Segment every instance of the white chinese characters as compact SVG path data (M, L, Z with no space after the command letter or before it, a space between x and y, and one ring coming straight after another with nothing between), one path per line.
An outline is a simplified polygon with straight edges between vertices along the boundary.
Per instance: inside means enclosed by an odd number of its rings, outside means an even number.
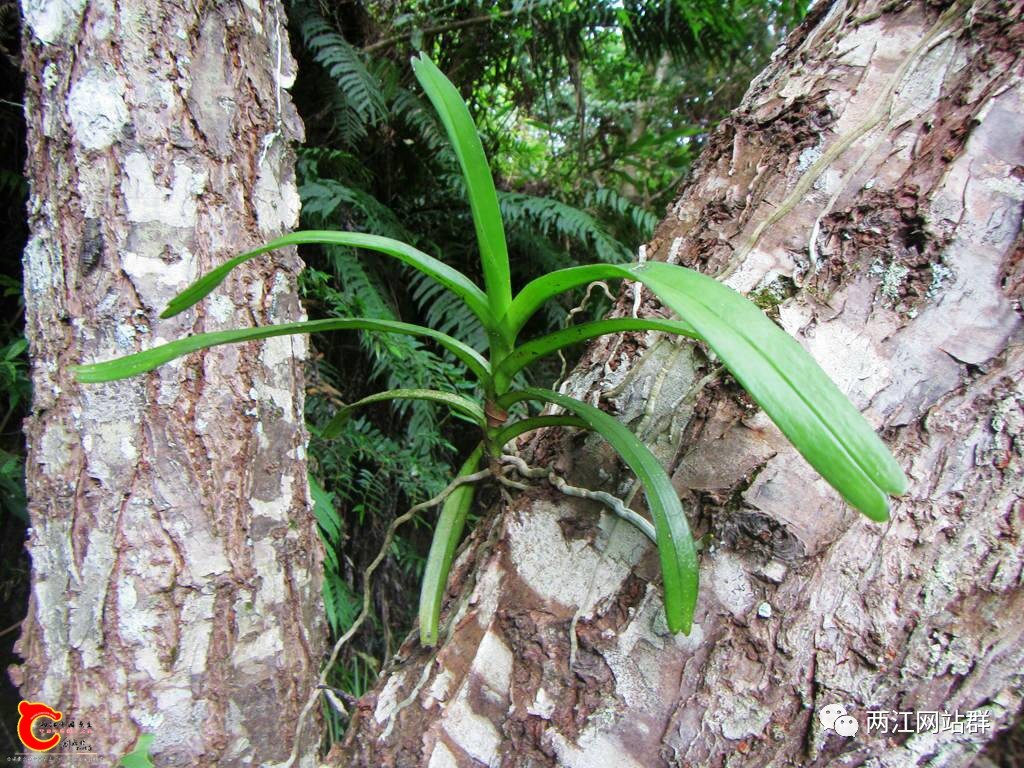
M966 735L986 733L993 727L989 710L953 711L910 711L879 709L866 710L867 716L865 734L906 734L925 733L938 734L942 733ZM841 703L832 703L822 708L817 714L823 730L830 730L846 738L854 737L860 729L860 722Z
M944 711L917 711L867 710L867 733L897 734L902 733L925 733L976 734L988 732L992 726L989 710L972 710L961 713L958 709L952 712Z

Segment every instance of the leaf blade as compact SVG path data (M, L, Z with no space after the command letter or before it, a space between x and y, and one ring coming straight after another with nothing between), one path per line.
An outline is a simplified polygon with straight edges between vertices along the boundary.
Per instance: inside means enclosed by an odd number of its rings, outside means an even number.
M370 395L341 408L335 416L321 432L321 436L325 439L336 437L344 423L353 410L368 405L389 400L400 399L425 400L444 405L467 416L482 428L486 428L486 419L483 408L476 402L456 394L437 390L419 389L393 389Z
M611 318L585 323L556 331L516 347L494 370L495 378L509 378L524 367L539 358L552 353L567 346L603 335L632 331L660 331L694 338L698 338L695 330L689 324L676 320L649 318Z
M274 250L294 245L310 244L346 246L376 251L396 258L428 275L462 298L487 328L494 327L495 322L483 292L464 274L412 246L390 238L361 233L318 230L305 230L288 234L233 258L202 276L171 300L160 316L165 319L176 315L197 303L221 284L232 270L255 257Z
M330 318L321 320L295 322L269 326L200 333L140 352L103 362L78 365L72 367L78 381L85 383L99 383L121 379L147 372L174 359L199 350L230 343L238 343L292 334L324 332L338 330L366 330L425 337L436 341L462 360L483 383L490 380L490 367L486 359L475 350L457 339L429 328L401 322L368 318Z
M494 316L500 320L511 302L511 288L507 246L496 190L479 135L468 109L457 89L425 53L411 61L414 73L439 115L453 146L465 179L479 247L489 305Z
M556 426L568 426L579 428L590 429L588 423L578 417L554 415L530 417L522 419L502 428L494 437L493 443L502 447L512 440L529 431Z
M514 338L526 323L543 303L557 295L573 288L601 280L633 277L626 265L603 263L571 267L554 271L533 280L526 284L514 298L503 320Z
M435 529L427 559L422 583L418 610L421 644L428 647L437 643L441 607L453 557L461 537L467 515L475 497L476 485L467 483L455 488L444 501ZM470 455L457 473L456 479L476 473L484 448L481 443Z
M553 391L535 387L508 393L500 402L503 407L524 399L553 403L571 411L604 437L613 446L643 485L655 527L658 551L663 575L666 618L670 631L690 633L698 593L699 571L695 546L684 511L668 476L663 467L637 437L615 418L590 405Z
M897 495L906 490L906 479L901 468L867 422L797 341L769 320L756 306L719 281L679 266L656 262L633 267L633 274L659 296L662 301L696 329L732 373L807 460L850 503L876 521L888 520L887 492Z
M135 746L131 752L125 755L119 760L118 765L122 768L154 768L149 750L154 739L154 735L149 733L143 733L138 736Z

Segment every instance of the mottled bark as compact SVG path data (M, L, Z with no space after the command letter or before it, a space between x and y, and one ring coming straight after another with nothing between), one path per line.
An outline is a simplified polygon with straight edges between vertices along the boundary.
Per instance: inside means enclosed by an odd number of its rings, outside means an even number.
M144 376L105 385L78 385L68 367L114 357L197 332L301 318L295 289L299 259L291 252L248 267L202 305L168 321L157 317L167 301L204 270L297 224L298 200L289 141L302 138L302 127L287 92L295 74L280 0L198 4L133 0L24 0L31 238L25 253L25 290L35 398L28 434L27 480L31 503L32 594L18 649L26 663L11 671L24 696L92 724L91 746L109 766L144 733L153 733L157 766L241 766L280 761L291 751L295 717L313 683L322 648L319 544L307 497L302 379L296 362L306 356L306 340L290 337L195 354ZM303 765L314 761L316 742L309 735Z
M982 744L1020 708L1024 678L1024 486L1024 353L1021 348L1021 215L1024 198L1024 26L1021 2L940 3L853 1L820 4L752 85L741 106L712 136L691 181L647 248L647 256L699 268L752 295L812 353L888 441L912 482L887 525L871 523L844 505L702 349L653 334L606 340L592 347L567 388L614 411L652 446L669 468L697 533L712 535L701 558L702 590L691 636L671 636L664 624L655 550L637 531L601 510L539 488L485 519L464 549L449 584L448 629L435 653L409 639L375 691L365 697L336 764L367 766L608 766L969 765ZM523 449L534 463L556 465L576 483L628 495L632 485L601 440L559 432L537 438ZM994 730L962 734L866 734L867 710L987 711ZM849 739L822 728L815 712L838 701L860 718L861 733ZM632 289L625 289L618 312L632 311ZM661 311L646 295L641 312Z

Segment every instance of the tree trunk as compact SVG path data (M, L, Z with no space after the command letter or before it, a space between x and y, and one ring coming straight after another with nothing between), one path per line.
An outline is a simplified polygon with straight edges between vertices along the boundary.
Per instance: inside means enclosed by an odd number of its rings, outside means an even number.
M449 583L448 628L436 650L422 649L412 637L358 709L346 743L331 755L334 764L357 766L605 766L966 765L1020 707L1024 677L1024 488L1024 356L1020 344L1024 248L1020 228L1024 186L1024 26L1021 2L849 1L818 5L751 86L740 108L712 136L693 176L645 252L716 275L755 298L810 351L888 441L912 481L886 526L868 522L843 504L701 347L652 334L607 339L591 348L566 389L605 406L634 428L669 466L697 534L708 534L696 622L690 637L670 635L664 624L655 550L637 531L596 507L539 487L483 520L464 548ZM631 484L600 440L552 430L521 449L533 464L554 466L577 484L628 495ZM930 711L988 719L991 728L904 733L902 717L869 731L867 711ZM855 715L861 731L850 739L822 726L816 713L836 702ZM617 312L633 311L632 288L625 288ZM645 293L641 311L660 311Z
M297 224L298 200L289 140L301 139L302 126L285 90L295 76L280 0L193 4L136 0L24 1L31 237L25 253L25 290L35 398L28 429L27 480L31 503L32 594L18 649L26 663L11 672L23 694L93 727L86 739L101 764L114 765L143 732L154 734L153 752L158 766L250 766L285 758L292 749L295 717L313 686L322 650L319 543L308 500L300 362L308 349L304 338L289 337L193 355L145 376L106 385L78 385L69 366L122 355L196 332L302 318L294 287L299 261L293 253L249 267L201 306L169 321L158 319L165 302L203 271ZM315 738L304 739L302 765L315 760Z

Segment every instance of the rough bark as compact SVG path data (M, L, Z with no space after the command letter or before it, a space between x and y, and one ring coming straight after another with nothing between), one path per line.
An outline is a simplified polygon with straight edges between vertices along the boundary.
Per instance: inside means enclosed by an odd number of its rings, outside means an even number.
M1021 348L1022 206L1024 199L1024 26L1021 2L962 3L853 1L819 4L752 85L741 106L712 136L693 176L646 250L647 256L701 269L752 295L809 350L887 440L912 481L887 525L873 524L846 507L700 347L648 334L606 340L592 347L566 388L613 411L647 441L670 468L697 534L711 534L701 562L702 590L692 635L671 636L664 625L655 551L639 533L601 510L539 488L483 521L464 548L449 584L448 627L436 652L424 649L411 636L374 691L362 700L346 743L333 754L334 764L356 766L602 766L969 765L984 742L1020 709L1024 679L1024 482L1024 352ZM601 441L558 431L523 447L533 463L557 466L575 482L627 495L632 485ZM865 710L988 712L994 729L972 734L866 734ZM840 702L860 718L861 733L850 740L820 727L816 711ZM618 312L632 311L632 289L626 288ZM646 295L641 311L661 311Z
M298 200L289 141L302 137L302 125L285 90L295 77L281 2L199 3L92 0L24 0L31 237L25 253L25 288L35 399L28 423L27 481L31 504L32 594L18 649L25 663L11 672L24 697L45 703L94 728L87 740L102 764L113 765L143 732L155 734L153 750L158 766L242 766L282 760L292 748L295 716L313 684L322 649L319 544L307 497L301 361L307 351L304 338L289 337L193 355L145 376L106 385L78 385L68 366L115 357L195 332L300 319L294 279L300 264L294 253L262 261L231 280L203 305L169 321L157 317L167 301L201 272L297 224ZM303 765L314 760L315 739L308 738Z

